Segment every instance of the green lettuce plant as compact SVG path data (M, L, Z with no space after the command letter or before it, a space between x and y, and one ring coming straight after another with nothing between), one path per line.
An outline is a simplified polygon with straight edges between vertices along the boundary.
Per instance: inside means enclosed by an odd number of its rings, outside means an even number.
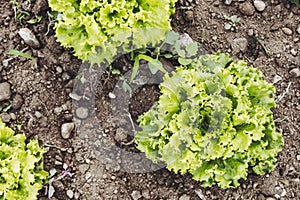
M97 63L117 55L121 47L123 52L127 49L143 48L150 44L154 44L164 38L165 32L171 29L170 22L170 15L174 13L176 0L107 0L49 0L49 4L53 11L59 12L60 16L58 22L55 26L57 40L64 46L73 48L76 56L83 60L87 60L93 63Z
M142 130L136 133L135 140L138 149L146 154L148 158L155 162L161 161L165 162L168 169L178 173L184 174L188 172L193 175L194 179L201 182L203 186L211 186L216 184L222 188L237 187L240 179L246 179L250 167L257 174L262 175L275 169L276 155L281 151L283 143L282 134L275 129L271 108L275 106L273 95L275 91L275 87L263 80L261 71L251 66L247 67L246 63L242 61L235 62L226 54L217 53L212 55L203 55L196 59L186 66L181 66L171 73L166 75L160 86L161 95L159 99L150 110L139 117L138 121Z
M25 142L26 138L24 134L14 134L14 131L5 125L0 118L0 200L32 200L37 199L38 192L43 186L43 182L47 179L48 173L43 170L43 165L41 162L43 155L46 151L44 148L40 147L37 140L32 140L27 143Z

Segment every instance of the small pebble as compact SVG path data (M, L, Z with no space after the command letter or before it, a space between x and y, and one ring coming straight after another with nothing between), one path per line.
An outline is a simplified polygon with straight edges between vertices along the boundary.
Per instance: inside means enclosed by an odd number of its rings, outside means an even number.
M26 44L34 48L38 48L40 47L40 43L39 42L36 38L35 36L30 29L26 28L21 28L18 33L22 39L23 39Z
M299 24L297 29L296 30L299 35L300 33L300 24Z
M298 77L300 77L300 72L299 68L295 68L293 69L289 72L292 76L293 76L297 78Z
M10 116L12 120L16 120L17 118L15 114L14 113L10 113Z
M245 3L241 3L239 6L239 9L241 13L247 15L247 16L251 16L255 13L255 9L250 2L243 2Z
M78 101L79 101L82 97L78 95L75 93L70 93L69 95L73 100Z
M63 71L63 69L62 68L58 66L57 68L56 66L56 70L58 73L62 73Z
M62 125L61 130L61 136L65 139L66 139L70 138L71 134L75 127L75 124L73 123L66 123Z
M274 84L282 80L282 77L278 75L275 75L273 79L273 84Z
M225 5L230 5L232 2L232 0L226 0L224 1Z
M297 52L298 54L297 50L293 49L291 49L291 53L293 56L297 56Z
M190 196L189 196L185 194L183 195L178 199L181 200L190 200Z
M35 115L39 120L42 116L42 115L39 111L35 111Z
M142 196L146 199L150 199L151 198L150 193L150 191L148 190L143 190L142 192Z
M2 118L2 122L7 123L11 120L11 116L7 113L3 112L5 113L1 113L0 116L1 120Z
M263 1L259 0L254 0L254 6L257 10L261 12L265 10L264 9L266 8L266 5Z
M0 101L4 101L10 99L11 95L11 93L10 84L7 82L2 82L4 83L0 83Z
M67 195L71 200L74 196L74 192L71 190L67 190L66 193Z
M80 107L76 109L76 116L80 119L86 119L88 117L89 113L89 112L88 108L82 107Z
M12 104L13 109L18 109L22 106L23 102L23 99L21 95L17 94L13 99Z
M132 196L133 200L137 200L141 198L142 196L140 191L134 190L131 194L131 198Z
M91 172L86 172L85 177L86 181L87 180L92 176Z
M115 99L116 97L116 95L110 92L109 93L108 95L110 99Z
M285 27L281 29L283 30L282 31L287 35L292 35L293 31L292 33L292 30L286 27Z

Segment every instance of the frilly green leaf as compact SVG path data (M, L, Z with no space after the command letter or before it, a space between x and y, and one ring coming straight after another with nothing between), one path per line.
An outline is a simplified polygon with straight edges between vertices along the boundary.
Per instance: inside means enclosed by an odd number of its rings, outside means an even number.
M140 116L138 120L142 129L136 133L135 141L139 150L146 153L147 157L156 162L161 161L165 162L168 169L178 173L191 173L195 180L200 180L203 186L211 186L216 184L222 188L238 187L240 179L246 179L250 166L257 175L272 171L275 167L276 157L281 150L283 143L282 134L275 129L271 108L275 106L273 95L275 91L274 86L263 80L261 72L242 61L233 61L228 54L217 53L212 55L204 55L192 61L189 65L184 67L180 66L173 72L166 75L160 86L161 95L157 103L147 112Z

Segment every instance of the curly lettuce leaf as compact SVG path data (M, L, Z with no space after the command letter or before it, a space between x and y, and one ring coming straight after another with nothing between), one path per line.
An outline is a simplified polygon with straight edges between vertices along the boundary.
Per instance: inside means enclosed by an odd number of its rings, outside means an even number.
M136 132L135 142L139 150L145 153L147 157L156 162L161 161L165 162L168 169L178 173L191 173L195 180L201 181L203 186L211 186L216 184L223 188L238 187L240 179L246 179L250 166L257 175L272 171L276 165L276 156L281 150L283 143L282 134L276 131L271 109L275 104L273 96L275 90L274 86L263 80L261 72L242 61L235 62L226 54L217 53L212 55L204 55L187 66L180 66L175 71L164 77L164 81L160 84L161 95L157 103L147 112L140 116L138 120L143 131Z
M5 126L0 119L0 185L0 199L19 199L30 200L37 199L38 191L43 188L43 183L46 179L48 177L48 173L42 169L42 164L39 164L41 160L43 155L46 151L44 148L40 147L37 140L31 140L27 145L25 142L26 138L24 134L17 134L15 135L13 130Z

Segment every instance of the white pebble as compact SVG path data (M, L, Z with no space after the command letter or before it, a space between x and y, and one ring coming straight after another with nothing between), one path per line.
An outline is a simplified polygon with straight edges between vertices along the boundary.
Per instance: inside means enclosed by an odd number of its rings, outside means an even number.
M266 5L263 1L259 0L255 0L254 2L254 6L257 10L261 12L265 10L264 9L266 8Z
M74 192L71 190L67 190L66 193L67 195L71 200L74 196Z

